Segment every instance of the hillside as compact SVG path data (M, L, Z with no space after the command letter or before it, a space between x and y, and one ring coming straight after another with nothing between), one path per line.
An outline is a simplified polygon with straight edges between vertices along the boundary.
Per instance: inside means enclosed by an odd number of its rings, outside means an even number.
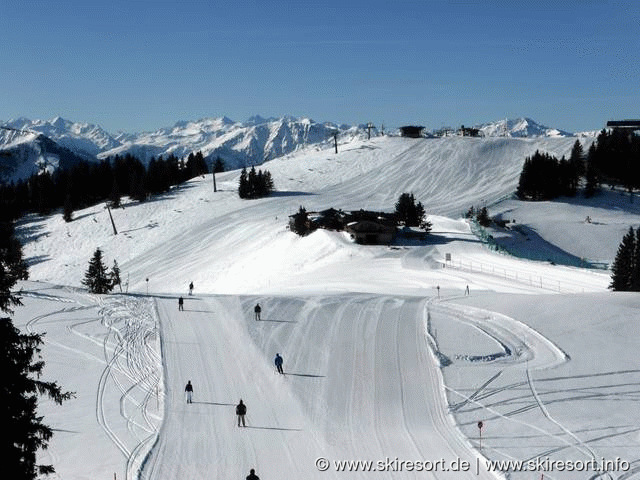
M455 473L455 478L504 478L485 469L485 459L524 460L541 456L556 460L623 459L635 465L638 449L634 385L640 380L633 359L639 345L633 332L638 320L636 298L607 291L608 273L523 260L489 251L459 216L471 205L486 204L506 214L518 207L518 223L535 230L553 210L553 220L540 235L561 239L578 256L587 255L570 222L587 211L610 208L607 197L584 205L578 202L562 218L563 201L542 205L510 201L524 157L539 149L560 156L569 152L575 138L408 139L383 137L341 143L337 156L329 144L293 153L268 163L278 191L266 198L244 202L237 197L238 170L217 175L218 192L213 192L211 175L195 178L163 196L141 204L129 203L113 213L119 234L114 236L103 204L76 213L75 221L65 224L59 215L25 218L18 227L33 281L23 283L25 307L16 312L16 322L27 331L46 331L47 373L79 396L61 407L46 402L41 409L57 430L50 449L42 455L57 466L61 478L211 478L243 478L251 467L264 479L334 478L335 460L382 460L468 462L474 469ZM319 231L303 239L286 230L287 219L298 207L389 210L403 191L412 191L430 213L434 228L427 242L401 241L392 247L355 245L342 233ZM108 264L117 258L129 295L93 296L78 288L93 252L99 245ZM247 429L236 427L233 407L241 397L249 407ZM617 243L617 229L603 223L591 242ZM382 478L424 478L425 471L376 472ZM284 355L286 376L274 373L271 360L277 351ZM195 386L195 404L184 404L183 390L187 379ZM633 210L621 210L622 219L638 223L640 218ZM258 301L263 307L263 321L255 322L252 311ZM328 473L317 468L320 456L330 462ZM553 478L571 480L573 472L553 472ZM476 425L479 419L486 425L480 445ZM177 312L177 296L185 296L185 312ZM371 472L350 472L352 478L371 478ZM531 474L509 472L510 478L526 480ZM186 295L189 281L196 285L193 297Z

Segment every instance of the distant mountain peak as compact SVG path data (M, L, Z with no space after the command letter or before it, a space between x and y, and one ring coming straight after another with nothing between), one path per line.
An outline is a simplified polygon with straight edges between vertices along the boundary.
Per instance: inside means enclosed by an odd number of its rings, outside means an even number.
M486 136L499 136L522 137L553 137L572 136L575 134L555 128L552 128L539 123L528 117L519 117L514 119L504 119L475 126Z

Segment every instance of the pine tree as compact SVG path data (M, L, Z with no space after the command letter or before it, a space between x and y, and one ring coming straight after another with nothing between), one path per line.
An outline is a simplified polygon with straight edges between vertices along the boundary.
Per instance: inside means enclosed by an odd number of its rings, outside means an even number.
M244 199L249 197L250 190L249 189L249 185L246 168L243 168L240 174L238 191L239 197Z
M46 395L59 404L75 395L70 392L63 392L56 382L43 382L39 378L45 365L40 356L40 346L43 342L40 334L22 334L13 325L9 318L2 318L0 322L0 368L3 373L3 380L0 384L0 413L2 417L3 433L0 437L0 448L5 457L2 464L4 478L21 479L34 479L43 474L51 474L55 471L52 465L36 465L36 454L38 450L46 448L53 434L52 429L41 422L43 416L37 415L38 396Z
M584 150L579 140L574 143L568 162L569 162L570 191L576 194L579 184L580 177L585 174L585 159Z
M13 313L12 307L21 305L18 294L11 290L19 280L26 280L28 277L28 271L27 266L22 257L22 249L21 245L14 235L14 228L12 223L8 222L0 222L0 310L6 313Z
M426 221L425 216L425 209L421 202L416 203L414 195L411 193L402 193L395 205L395 213L397 221L409 227L413 226L423 228L426 232L430 231L432 226L430 222Z
M120 189L116 180L114 178L111 191L109 195L109 204L110 208L119 208L121 205L121 196Z
M484 227L487 227L491 225L491 220L489 216L488 211L486 207L482 207L478 212L476 218L478 222L478 224Z
M67 222L71 222L73 219L73 212L74 212L72 200L70 195L67 195L63 206L63 219Z
M221 157L217 156L215 160L212 167L213 168L213 172L217 173L224 172L225 170L225 165L224 161Z
M293 223L291 226L291 231L301 236L304 236L311 233L310 224L307 211L303 206L300 206L298 212L293 215Z
M85 278L82 282L88 289L90 293L103 294L110 292L112 288L111 281L107 272L106 266L104 264L102 258L102 251L98 247L90 261L88 269L85 274Z
M630 286L630 290L636 292L640 291L640 228L636 228L636 233L634 245L634 249L629 282Z
M636 239L634 233L633 227L630 227L628 232L623 238L616 255L612 268L612 281L609 287L615 291L627 291L631 290L632 286L631 282L634 268L633 264L636 251Z
M38 379L45 365L40 357L35 362L33 357L40 353L39 345L43 342L39 334L22 335L14 326L10 318L0 318L0 370L2 374L0 385L0 424L3 428L3 433L0 437L0 449L3 453L2 472L4 478L31 480L42 474L54 473L52 465L36 465L36 454L38 450L46 448L53 431L41 422L42 418L37 411L38 396L46 394L58 403L71 398L72 393L63 393L55 382L43 382ZM13 227L10 223L0 223L0 310L7 313L13 313L10 307L21 304L20 299L12 290L17 282L28 278L27 268L22 258L21 244L14 238Z
M587 159L585 170L585 185L584 196L589 198L595 195L599 189L598 166L597 167L598 159L597 150L595 144L592 144L588 150Z
M120 270L116 260L114 258L114 262L110 272L109 273L111 288L112 290L116 285L120 287L120 292L122 292Z

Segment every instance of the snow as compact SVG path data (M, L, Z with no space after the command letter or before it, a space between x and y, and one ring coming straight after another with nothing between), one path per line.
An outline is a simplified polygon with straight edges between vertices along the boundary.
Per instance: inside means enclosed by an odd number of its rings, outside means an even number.
M625 460L637 471L640 434L635 405L640 377L637 367L639 301L636 294L608 292L609 272L512 257L487 248L460 216L472 205L488 205L490 213L512 217L532 238L528 242L507 229L491 233L518 251L556 248L571 257L611 262L622 231L640 223L638 210L616 191L593 200L527 203L511 200L523 159L537 149L559 155L568 154L576 138L407 139L384 137L340 143L337 156L332 145L312 146L268 163L278 191L264 199L247 201L237 198L238 170L215 175L219 192L214 193L211 175L196 178L162 196L141 204L124 201L124 208L112 211L118 234L114 235L104 204L76 212L74 221L66 224L59 215L26 218L17 225L32 279L21 284L24 306L16 310L14 321L24 331L45 332L46 375L77 395L61 406L43 400L40 410L55 431L49 449L41 453L41 461L55 464L55 479L136 478L244 478L252 467L262 479L372 478L369 472L336 473L333 463L327 472L318 470L316 460L469 462L469 472L378 471L378 478L502 478L485 470L484 460L549 458L554 461ZM424 204L434 228L427 241L400 240L393 246L358 246L341 232L318 231L302 239L287 230L288 217L302 205L309 211L329 208L391 210L400 194L409 190ZM88 295L80 283L95 248L102 248L107 266L118 261L127 293ZM595 472L544 471L544 479L596 478ZM241 397L248 406L247 428L237 428L234 407ZM188 379L194 384L194 404L186 405L183 390ZM283 354L285 375L274 372L273 356ZM540 472L507 474L513 479L540 478ZM258 301L263 307L261 322L253 319L253 307ZM177 297L185 297L185 312L177 312ZM190 280L195 284L194 296L187 295ZM621 470L606 478L627 478ZM588 213L594 222L581 224ZM480 440L477 421L484 425Z

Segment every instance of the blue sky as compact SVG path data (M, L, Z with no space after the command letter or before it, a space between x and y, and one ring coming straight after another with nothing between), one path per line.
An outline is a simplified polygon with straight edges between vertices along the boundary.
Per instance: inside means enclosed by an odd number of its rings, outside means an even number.
M434 128L524 116L554 127L572 131L601 129L609 118L640 118L640 1L453 1L401 0L213 1L113 0L108 2L0 0L0 121L22 116L44 119L61 116L70 120L95 123L112 132L152 130L183 120L224 116L240 122L255 114L266 116L292 115L352 124L371 122L392 127L415 123Z

